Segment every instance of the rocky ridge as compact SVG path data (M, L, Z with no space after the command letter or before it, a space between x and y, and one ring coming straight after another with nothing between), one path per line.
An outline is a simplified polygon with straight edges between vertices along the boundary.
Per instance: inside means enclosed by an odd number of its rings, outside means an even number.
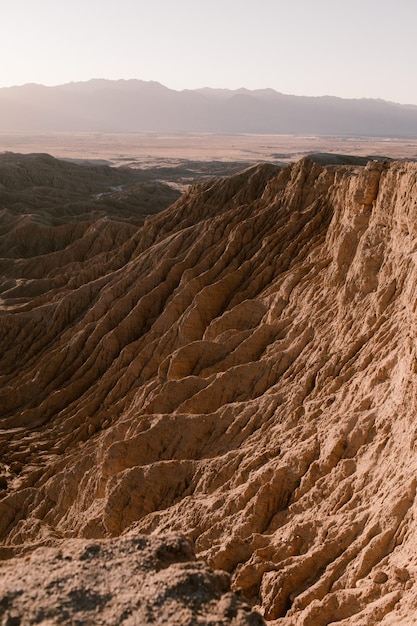
M13 237L5 236L2 245L4 283L1 305L1 462L3 497L0 503L1 557L12 560L36 547L57 545L71 538L99 541L125 536L157 535L178 530L195 543L196 554L213 568L230 571L233 586L276 625L375 624L409 623L416 607L415 510L416 310L417 164L376 160L367 162L316 157L282 168L262 164L232 177L192 187L166 211L110 231L105 223L73 226L73 244L47 233L45 254L23 255L4 251ZM82 256L72 254L84 239Z

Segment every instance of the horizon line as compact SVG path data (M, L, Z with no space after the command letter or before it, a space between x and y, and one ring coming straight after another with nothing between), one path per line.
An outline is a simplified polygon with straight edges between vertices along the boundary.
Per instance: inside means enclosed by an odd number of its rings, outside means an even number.
M6 89L16 89L33 86L49 89L96 82L119 83L138 82L158 85L163 88L177 93L190 92L212 91L229 92L234 93L244 91L251 93L262 92L272 92L278 95L290 97L314 99L322 99L327 98L350 101L359 101L364 100L389 103L403 107L417 107L417 104L409 102L404 103L379 97L359 96L361 97L347 97L334 95L327 93L320 95L314 95L287 93L280 91L272 87L266 87L250 88L243 86L237 88L223 87L214 87L207 85L201 87L176 89L168 86L157 80L146 80L138 78L121 78L115 79L94 77L86 80L72 80L67 82L54 84L37 83L32 81L19 84L7 85L0 85L0 91Z

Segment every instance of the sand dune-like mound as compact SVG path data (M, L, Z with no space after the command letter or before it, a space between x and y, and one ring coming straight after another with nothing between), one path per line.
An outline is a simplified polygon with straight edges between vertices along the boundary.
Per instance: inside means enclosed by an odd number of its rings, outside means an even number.
M58 225L44 224L44 213L34 211L29 227L13 221L17 213L5 207L0 243L3 284L0 325L1 375L1 449L0 552L6 569L36 548L46 551L73 541L103 542L128 537L181 532L194 542L197 557L231 574L233 586L270 621L281 626L361 625L409 623L417 606L416 515L416 328L417 164L404 162L333 160L325 157L305 159L284 169L262 164L232 177L192 187L168 209L142 220L90 216L90 220L72 220L70 210Z

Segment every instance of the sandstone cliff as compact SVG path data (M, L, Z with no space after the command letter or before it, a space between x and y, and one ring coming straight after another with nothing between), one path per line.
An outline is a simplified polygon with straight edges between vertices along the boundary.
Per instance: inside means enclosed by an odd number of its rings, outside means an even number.
M261 165L233 177L192 187L171 207L138 223L63 219L65 226L41 223L14 228L14 213L5 208L1 244L3 287L1 306L1 473L0 530L2 559L15 558L39 546L65 545L69 537L95 540L179 531L195 542L197 557L232 574L232 585L276 625L389 624L409 623L417 605L416 576L416 400L417 378L416 325L417 167L416 163L371 161L366 164L312 157L285 168Z

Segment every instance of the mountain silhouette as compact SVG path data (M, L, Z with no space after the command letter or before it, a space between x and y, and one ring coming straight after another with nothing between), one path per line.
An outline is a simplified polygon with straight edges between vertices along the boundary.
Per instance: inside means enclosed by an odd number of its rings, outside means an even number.
M241 89L236 90L204 88L193 90L174 91L155 81L94 79L86 82L79 82L50 87L34 84L0 89L0 131L80 131L103 132L163 132L258 133L380 136L389 137L417 137L417 106L400 104L376 99L344 99L330 96L312 97L287 95L270 89L255 90Z

